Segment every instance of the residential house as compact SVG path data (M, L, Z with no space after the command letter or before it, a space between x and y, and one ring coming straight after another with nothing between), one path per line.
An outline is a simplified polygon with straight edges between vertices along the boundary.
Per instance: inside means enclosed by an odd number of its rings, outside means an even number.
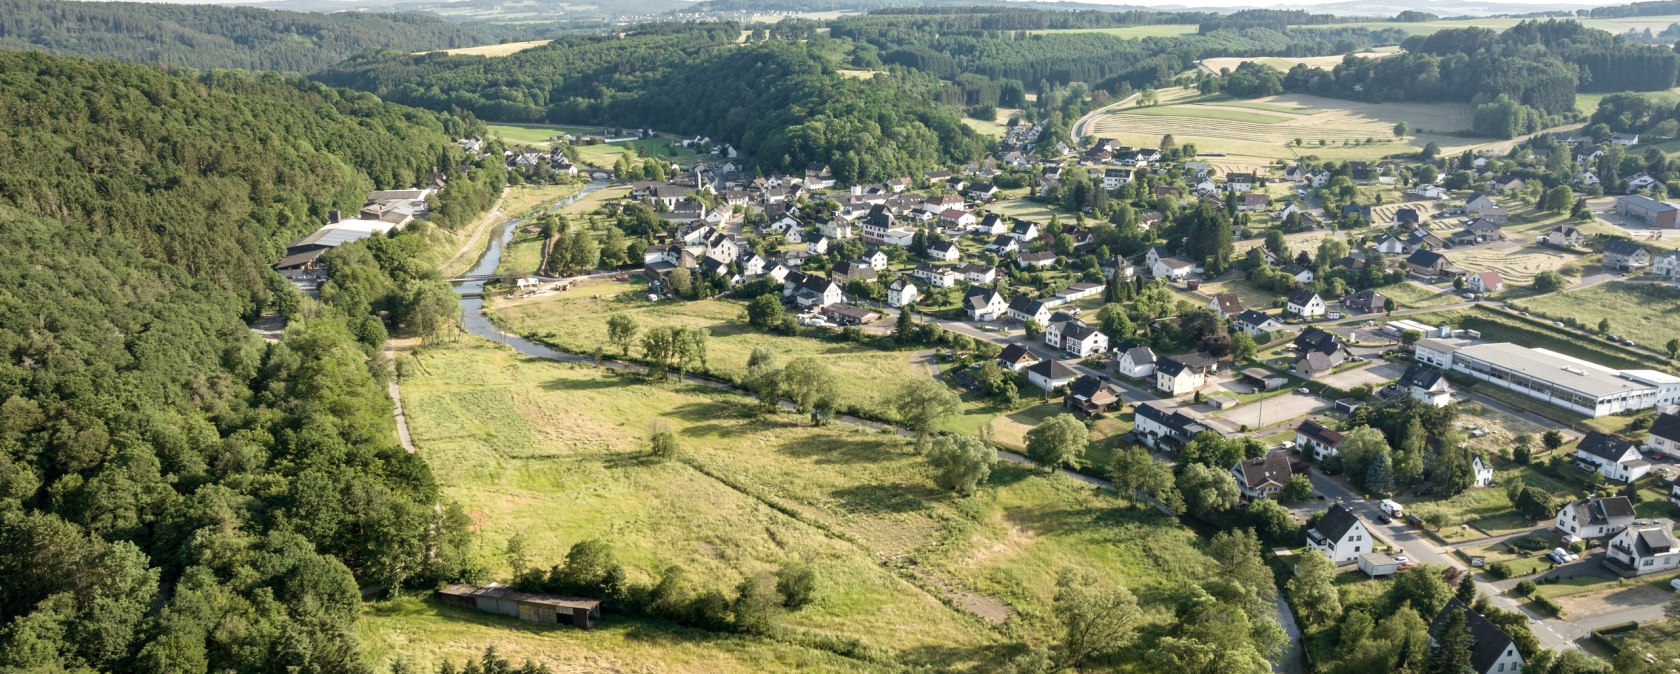
M999 364L1013 372L1020 372L1026 368L1038 363L1041 359L1035 355L1026 347L1020 344L1009 344L1002 349L996 360Z
M1228 318L1243 312L1244 308L1239 296L1234 293L1221 293L1215 295L1210 302L1210 308L1218 315L1223 318Z
M927 254L930 259L949 262L954 262L958 260L960 256L960 251L956 245L949 241L937 241L927 246Z
M1053 391L1069 384L1080 374L1060 360L1047 359L1025 368L1028 382L1045 391Z
M952 287L961 279L953 267L945 265L936 265L930 262L922 262L912 270L911 275L915 277L926 281L935 288Z
M1472 194L1467 200L1464 209L1467 214L1476 217L1481 217L1481 214L1495 208L1499 208L1498 204L1490 196L1480 193Z
M1636 518L1636 512L1630 500L1625 495L1605 498L1587 498L1565 505L1557 515L1554 527L1565 535L1586 540L1603 539L1614 535L1634 522Z
M1671 571L1680 568L1680 546L1676 546L1673 521L1660 519L1637 522L1619 532L1607 542L1604 564L1619 575L1628 578Z
M1088 416L1096 416L1119 409L1123 404L1119 388L1092 375L1081 375L1068 385L1068 390L1063 402L1065 407L1075 409Z
M1622 271L1633 271L1650 266L1652 257L1648 249L1631 240L1622 238L1614 238L1605 242L1603 246L1603 266Z
M1448 265L1448 259L1439 253L1430 250L1418 249L1408 256L1405 262L1408 272L1422 277L1435 278L1445 275Z
M1008 226L1003 218L996 214L988 214L980 219L978 223L970 229L975 232L992 236L1002 235L1008 232Z
M1115 352L1116 370L1122 375L1136 379L1153 378L1156 362L1156 356L1148 346L1138 345L1134 342L1125 342Z
M1232 324L1235 329L1251 336L1262 336L1276 331L1284 327L1281 322L1265 313L1254 310L1245 310L1233 318Z
M1385 311L1387 299L1376 290L1364 290L1345 297L1342 301L1342 307L1352 313L1361 314L1376 313Z
M1671 279L1680 279L1680 251L1670 251L1652 257L1651 274Z
M1374 549L1374 539L1360 517L1346 506L1336 502L1307 533L1308 548L1322 553L1338 566L1352 563L1361 555Z
M1053 251L1043 251L1022 253L1017 256L1017 264L1022 268L1044 268L1052 266L1057 263L1058 257Z
M986 203L996 198L1000 190L994 184L981 182L968 186L964 193L968 198L980 203Z
M989 265L977 263L968 263L957 266L955 270L962 275L963 279L974 284L991 284L996 280L997 269Z
M1503 282L1500 274L1496 271L1489 270L1470 274L1466 278L1466 289L1478 294L1496 293L1503 289Z
M806 243L806 250L808 254L815 255L826 254L830 242L828 237L820 235Z
M1288 297L1286 308L1289 313L1305 318L1323 316L1326 312L1326 306L1322 298L1315 292L1310 289L1303 289L1293 293Z
M1013 223L1009 233L1016 241L1024 243L1030 242L1037 239L1040 235L1040 231L1036 224L1031 221L1016 219Z
M949 208L940 212L939 216L940 222L944 227L959 228L967 228L975 225L978 221L978 217L973 213L957 208Z
M1355 219L1365 223L1372 223L1372 214L1370 205L1351 204L1345 204L1340 211L1340 216L1344 222Z
M1246 172L1234 172L1226 175L1225 188L1227 191L1240 193L1252 191L1255 183L1255 174Z
M1332 333L1313 327L1309 327L1294 339L1293 345L1298 356L1292 368L1299 375L1310 380L1320 374L1327 373L1345 361L1348 351L1341 338Z
M1403 240L1391 233L1385 232L1375 237L1372 242L1372 248L1381 253L1388 254L1399 254L1407 250Z
M964 308L970 320L977 321L996 321L1006 314L1008 304L1002 294L990 288L982 287L971 287L965 295L963 303Z
M1007 312L1009 317L1020 322L1035 321L1041 326L1049 321L1050 313L1049 307L1042 301L1022 295L1018 295L1010 300Z
M1304 454L1310 453L1314 460L1321 461L1337 454L1340 442L1345 438L1341 433L1333 430L1315 421L1309 419L1302 422L1297 428L1296 443L1300 450Z
M861 261L841 261L834 264L830 270L830 277L836 282L843 286L848 285L853 281L875 281L878 275L876 270Z
M1394 216L1396 225L1403 227L1414 227L1420 224L1421 220L1419 212L1415 208L1407 207L1400 207L1395 210Z
M1440 371L1419 363L1415 363L1408 366L1398 381L1396 386L1412 398L1435 407L1443 407L1451 403L1453 390L1450 384Z
M837 325L845 326L854 325L867 325L880 320L882 314L857 306L844 303L839 303L826 306L821 309L821 313L824 318Z
M1263 457L1240 460L1231 470L1243 495L1250 499L1268 499L1275 498L1293 474L1288 454L1282 451L1272 451Z
M1084 358L1096 353L1102 353L1108 350L1108 339L1107 335L1081 321L1063 314L1052 317L1043 334L1045 343L1054 348L1058 348L1075 357Z
M1670 458L1680 458L1680 414L1664 413L1659 414L1648 430L1648 438L1644 447L1646 451L1666 456Z
M1208 429L1199 420L1179 410L1169 411L1159 403L1146 402L1138 404L1135 408L1134 421L1134 434L1145 445L1155 449L1175 451L1197 434Z
M1154 278L1169 279L1175 281L1181 281L1189 278L1194 273L1195 263L1191 260L1178 256L1160 258L1151 265L1151 272Z
M1642 191L1651 190L1662 182L1659 179L1644 172L1639 172L1627 178L1628 189L1634 191Z
M1490 183L1492 190L1496 193L1502 194L1513 191L1520 191L1528 184L1521 177L1509 174L1495 177Z
M1315 280L1316 276L1312 269L1294 263L1290 263L1282 266L1279 270L1288 275L1296 282L1303 284L1310 284Z
M1437 200L1447 198L1449 192L1445 188L1437 185L1429 184L1419 184L1414 188L1413 193L1420 198Z
M1000 256L1019 251L1019 240L1009 235L1002 235L997 237L990 243L985 246L985 250L992 252Z
M1261 193L1249 193L1242 196L1238 201L1237 206L1239 211L1250 212L1262 210L1268 207L1271 201L1268 195Z
M1482 488L1493 486L1494 474L1492 464L1481 454L1477 454L1472 457L1473 487Z
M1155 367L1155 385L1156 389L1170 396L1179 396L1194 392L1206 384L1205 370L1186 363L1179 359L1171 357L1159 357Z
M1509 634L1455 597L1449 600L1431 622L1429 632L1432 645L1439 639L1453 612L1463 611L1469 630L1471 646L1469 671L1473 674L1516 674L1522 671L1525 661Z
M896 308L908 307L915 303L919 295L918 287L906 276L900 276L888 287L887 298L889 306Z
M843 293L839 285L828 278L811 274L801 274L793 289L793 296L796 302L800 307L808 309L818 309L842 301Z
M1131 170L1123 168L1107 168L1102 171L1100 178L1103 188L1111 190L1119 187L1131 182L1133 173Z
M1582 232L1573 225L1560 225L1541 237L1540 242L1553 246L1571 248L1580 247L1582 243Z
M872 246L866 249L865 253L861 260L865 262L872 268L879 272L886 269L889 261L887 256L881 249Z
M1626 483L1633 482L1648 473L1651 467L1633 442L1616 436L1596 431L1589 431L1579 443L1572 459L1583 468L1602 474L1606 479Z

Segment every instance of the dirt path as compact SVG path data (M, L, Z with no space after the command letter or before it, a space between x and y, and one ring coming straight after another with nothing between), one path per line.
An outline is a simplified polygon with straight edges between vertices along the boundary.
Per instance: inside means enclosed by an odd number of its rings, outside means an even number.
M401 445L407 452L412 454L416 452L416 448L411 438L403 405L398 378L393 371L388 383L388 393L392 400L397 432ZM387 340L384 349L385 356L394 364L396 355L392 340Z

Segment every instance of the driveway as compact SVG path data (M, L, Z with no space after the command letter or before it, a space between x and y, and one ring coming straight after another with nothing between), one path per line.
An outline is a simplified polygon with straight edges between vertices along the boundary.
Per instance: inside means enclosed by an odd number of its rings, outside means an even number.
M1404 372L1405 367L1397 363L1382 362L1377 364L1332 374L1314 381L1344 390L1348 390L1361 385L1370 385L1374 388L1399 378Z

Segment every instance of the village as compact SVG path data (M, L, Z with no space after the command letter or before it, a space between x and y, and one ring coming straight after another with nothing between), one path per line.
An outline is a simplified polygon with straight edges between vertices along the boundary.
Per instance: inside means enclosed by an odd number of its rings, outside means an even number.
M701 138L680 141L714 153L667 167L669 179L633 181L602 213L656 220L640 253L643 279L613 281L654 303L774 296L798 330L890 337L915 324L965 338L966 348L934 349L938 377L969 397L1047 400L1086 420L1095 446L1143 446L1169 464L1214 436L1251 439L1252 448L1228 472L1245 501L1282 500L1305 527L1305 539L1275 552L1317 550L1348 571L1381 578L1418 563L1470 569L1495 604L1535 619L1535 635L1548 648L1565 648L1599 629L1661 616L1661 592L1633 605L1586 601L1635 579L1680 577L1673 518L1680 503L1680 378L1672 375L1676 343L1640 343L1586 319L1523 308L1575 290L1629 286L1680 288L1680 207L1650 196L1662 183L1642 172L1624 178L1627 194L1606 197L1594 170L1599 157L1638 140L1562 134L1551 141L1574 165L1566 199L1540 185L1546 159L1526 151L1506 156L1232 167L1163 139L1164 149L1126 147L1101 139L1032 154L1032 131L1012 128L1001 156L948 171L840 187L828 166L810 165L802 174L765 176ZM1408 455L1407 478L1374 467L1365 442L1358 458L1341 456L1344 439L1370 431L1384 415L1430 419L1428 464ZM1206 212L1220 213L1226 249L1209 248L1175 219ZM1545 512L1521 509L1524 490L1545 493ZM522 298L542 295L541 280L521 279ZM1102 191L1098 207L1068 208ZM1000 388L993 367L1015 380Z

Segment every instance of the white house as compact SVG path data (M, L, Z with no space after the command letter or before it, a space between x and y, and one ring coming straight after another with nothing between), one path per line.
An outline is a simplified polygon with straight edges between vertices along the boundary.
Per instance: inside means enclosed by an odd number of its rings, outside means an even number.
M806 247L807 253L814 255L827 253L829 245L829 241L828 237L820 235L812 240L807 242Z
M1344 439L1343 434L1330 429L1315 421L1305 420L1297 427L1296 442L1303 452L1310 452L1315 460L1320 461L1337 454L1340 442Z
M1121 348L1117 350L1115 358L1117 371L1124 376L1140 379L1153 376L1156 364L1156 356L1148 346L1136 345Z
M1652 256L1651 274L1672 279L1680 279L1680 251L1671 251Z
M1010 301L1007 311L1008 316L1013 319L1024 323L1030 320L1035 321L1041 325L1045 324L1050 316L1050 309L1044 302L1022 295L1018 295Z
M1598 472L1609 480L1627 483L1635 481L1649 472L1651 467L1633 442L1612 435L1590 430L1578 445L1573 458L1581 467Z
M911 271L911 275L915 277L926 281L935 288L952 287L960 280L959 274L950 266L937 265L924 261Z
M1674 522L1661 518L1649 521L1642 521L1625 528L1606 543L1605 565L1623 577L1634 577L1680 569L1680 547L1676 543L1673 533Z
M940 241L927 246L927 252L930 259L942 261L953 262L958 260L960 256L960 252L958 248L954 243L947 241Z
M1052 391L1066 385L1079 376L1077 371L1060 361L1050 359L1039 362L1025 369L1028 382L1046 391Z
M1019 372L1037 363L1042 360L1032 353L1024 346L1020 344L1009 344L1002 349L996 360L999 364L1013 372Z
M1500 291L1503 287L1502 276L1496 271L1489 270L1469 274L1466 278L1466 287L1476 293L1492 293Z
M1667 456L1671 458L1680 458L1680 414L1674 414L1665 413L1659 415L1649 428L1649 434L1645 447L1646 451Z
M1134 432L1141 442L1152 448L1174 450L1190 440L1194 436L1207 428L1198 420L1180 410L1168 411L1156 403L1147 402L1138 404L1135 408L1135 423Z
M1287 452L1282 451L1271 451L1264 457L1240 460L1231 471L1243 495L1250 499L1266 499L1275 498L1293 474Z
M968 263L957 266L956 271L962 275L964 279L973 284L992 284L996 278L997 269L989 265L974 263Z
M1633 505L1626 496L1584 499L1565 505L1557 516L1554 527L1563 534L1582 539L1602 539L1613 535L1634 522L1636 515Z
M1061 320L1052 319L1044 333L1044 340L1046 344L1079 358L1083 358L1093 354L1106 352L1108 348L1108 336L1077 319Z
M1178 396L1190 393L1202 387L1205 383L1205 375L1203 371L1170 357L1162 357L1157 360L1155 368L1155 385L1158 390L1170 396Z
M1472 644L1469 671L1475 674L1520 674L1525 663L1513 639L1502 629L1466 605L1455 597L1448 602L1432 621L1429 630L1432 644L1439 636L1453 612L1460 611L1464 613Z
M1452 389L1442 372L1421 364L1410 364L1396 384L1399 388L1415 399L1435 407L1444 407L1452 402Z
M1479 454L1473 457L1472 464L1474 479L1473 487L1488 487L1492 485L1494 476L1494 472L1491 464L1485 461L1483 456Z
M1326 306L1322 298L1315 292L1309 289L1303 289L1291 294L1288 299L1286 308L1289 313L1305 318L1323 316L1326 312Z
M1340 503L1334 503L1314 527L1307 531L1308 549L1322 553L1338 566L1354 562L1360 555L1374 550L1374 540L1365 524L1353 511Z
M1189 259L1177 256L1158 259L1150 265L1151 272L1154 277L1181 281L1187 279L1194 271L1195 263Z
M916 285L905 276L900 276L889 286L887 294L889 306L897 308L905 307L915 303L919 293Z
M1040 233L1036 223L1024 220L1015 220L1009 234L1013 238L1020 242L1030 242L1037 239Z
M1421 198L1438 200L1445 199L1448 195L1448 191L1444 188L1440 186L1431 184L1419 184L1414 190L1414 194Z
M1263 333L1271 333L1283 328L1283 324L1269 315L1259 311L1250 309L1242 312L1232 319L1232 326L1240 332L1253 336L1257 336Z
M969 319L975 321L995 321L1004 316L1008 306L1001 293L989 288L979 287L971 287L965 295L963 304Z

